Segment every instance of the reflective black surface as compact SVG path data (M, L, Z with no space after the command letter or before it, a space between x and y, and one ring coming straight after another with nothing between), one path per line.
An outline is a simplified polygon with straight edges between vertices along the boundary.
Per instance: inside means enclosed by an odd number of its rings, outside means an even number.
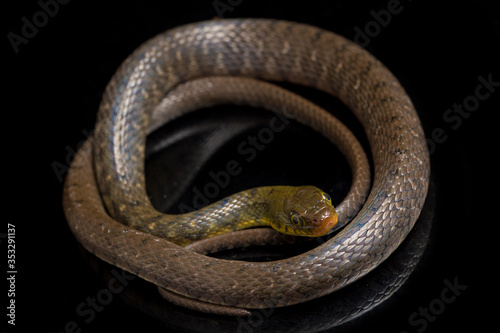
M6 4L4 26L7 77L5 81L3 175L7 182L3 207L4 226L0 232L1 249L7 258L6 222L16 225L16 280L14 297L7 296L9 286L4 279L1 328L8 331L73 332L145 331L154 332L255 332L262 330L273 332L359 331L410 332L439 332L470 329L485 331L496 321L493 311L498 295L495 276L498 248L496 226L498 177L492 176L497 172L498 130L500 37L498 4L485 0L467 4L424 1L193 1L143 1L132 4L92 2L62 2L33 0ZM150 286L102 263L81 250L68 228L61 208L62 180L74 152L92 129L102 91L119 64L140 44L157 33L181 24L215 17L225 9L224 17L272 17L311 23L356 40L391 69L409 93L421 117L431 150L435 218L422 219L415 233L421 240L404 242L403 246L417 246L418 250L398 251L403 259L391 258L385 263L387 272L377 270L339 294L301 306L255 313L248 322L193 313L165 304ZM342 193L348 185L348 171L342 158L327 141L300 126L290 125L248 163L250 155L238 154L238 145L250 135L258 135L259 127L248 129L218 150L193 179L190 189L211 182L209 171L222 171L229 158L241 160L242 172L222 190L230 192L252 184L295 183L304 175L312 182L324 182L330 193ZM337 101L306 89L298 89L316 102L339 114L341 119L356 129L356 123ZM386 295L378 296L356 317L351 316L364 292L378 291L389 284ZM310 160L296 144L302 141L332 153ZM7 304L13 297L16 303L16 327L7 324ZM419 257L407 278L398 275L415 256ZM28 36L17 40L18 53L14 53L11 33ZM193 202L194 192L188 190L178 201ZM256 252L248 250L239 254L255 258ZM265 252L267 259L275 258L277 252ZM224 114L230 107L212 111ZM164 208L174 211L179 205ZM36 20L38 26L28 27Z
M168 304L159 296L157 289L136 278L119 296L125 304L149 315L167 329L186 332L314 332L351 327L362 328L367 318L398 302L397 298L404 295L426 249L432 241L431 232L435 209L435 186L432 182L427 201L419 220L407 239L390 258L371 274L338 292L307 303L285 308L254 310L249 318L232 318L202 314ZM242 157L236 148L249 138L256 137L266 127L273 115L249 109L234 111L230 107L204 111L193 115L197 119L180 119L152 135L148 143L151 151L157 151L162 145L162 150L153 154L147 159L146 170L149 191L152 202L162 205L171 199L170 193L175 190L185 194L166 211L177 212L182 203L197 202L201 195L207 195L211 192L203 191L204 184L217 183L210 175L220 175L227 159L233 160ZM342 199L349 187L349 170L342 158L329 143L304 126L291 122L288 129L278 135L261 150L261 164L256 159L241 165L241 175L231 178L226 186L219 186L219 193L217 197L206 199L212 201L265 180L273 170L278 170L271 179L278 184L286 182L292 177L294 184L317 182L326 188L334 188L332 194ZM318 239L307 242L285 246L253 247L212 254L218 258L257 261L277 260L304 252L327 240ZM116 279L117 269L82 251L97 273L107 285ZM326 150L330 156L321 160L319 165L290 166L291 151L306 150L308 156L322 155ZM217 154L209 147L195 155L185 153L193 147L203 146L208 137L217 149ZM180 132L190 132L189 140L173 140ZM166 175L162 166L172 167L176 171ZM322 182L316 179L319 175L325 175ZM252 118L245 119L247 113L252 112ZM199 174L189 178L197 168ZM181 179L192 179L183 185ZM221 131L220 122L227 124ZM238 126L244 119L244 128ZM200 167L206 153L206 162ZM304 142L313 143L312 147Z

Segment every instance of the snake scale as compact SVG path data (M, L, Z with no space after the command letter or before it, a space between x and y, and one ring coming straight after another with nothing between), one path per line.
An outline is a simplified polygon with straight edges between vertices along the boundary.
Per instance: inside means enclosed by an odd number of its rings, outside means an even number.
M341 36L307 24L267 19L238 19L194 23L172 29L153 38L141 46L122 64L105 91L98 115L94 137L85 143L73 161L65 183L63 204L70 228L77 238L88 250L104 260L135 274L186 301L193 300L203 304L246 309L289 306L326 295L362 277L387 258L406 237L420 214L428 189L430 168L429 155L423 131L413 104L398 81L384 65L366 51ZM372 188L362 209L346 227L328 241L305 253L291 258L265 263L223 260L205 256L148 233L127 226L127 220L146 215L153 227L160 215L150 215L143 172L145 139L152 112L168 93L181 83L208 76L232 76L298 84L318 89L337 97L352 110L363 126L370 144L374 167ZM332 130L327 116L307 109L297 114L297 119L328 137Z

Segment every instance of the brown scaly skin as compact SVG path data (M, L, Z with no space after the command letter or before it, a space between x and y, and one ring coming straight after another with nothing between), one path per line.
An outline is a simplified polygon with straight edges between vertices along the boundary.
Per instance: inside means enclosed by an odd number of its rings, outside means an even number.
M308 25L274 20L244 19L196 23L171 30L148 41L126 60L110 83L104 95L97 122L95 146L86 145L74 159L65 184L64 205L70 227L79 241L97 256L191 301L241 308L279 307L300 303L331 293L367 274L393 253L412 228L419 215L427 193L430 172L429 155L424 133L413 105L398 81L387 68L365 50L336 34ZM301 84L318 89L337 97L352 110L364 128L372 151L374 170L373 185L366 203L351 223L328 241L304 254L275 262L264 263L238 262L206 257L149 234L138 231L125 225L149 211L143 172L145 138L152 110L176 86L185 81L212 75L234 75ZM298 108L296 120L310 126L334 142L335 134L331 114ZM352 157L347 150L342 149L352 167ZM92 154L96 159L92 165Z

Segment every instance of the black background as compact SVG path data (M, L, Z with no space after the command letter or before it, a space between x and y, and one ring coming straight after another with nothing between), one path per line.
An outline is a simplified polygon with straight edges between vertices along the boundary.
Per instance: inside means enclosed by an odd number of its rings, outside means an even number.
M75 149L92 129L102 92L117 67L138 45L162 31L182 24L217 17L212 1L181 0L120 2L74 1L59 6L58 12L15 53L8 39L4 37L5 67L7 71L4 82L7 92L3 98L3 174L8 186L4 187L3 223L16 224L16 328L31 327L40 332L62 332L67 321L76 320L83 332L99 332L111 329L127 332L143 328L148 331L169 331L158 322L115 299L89 324L83 322L74 309L88 297L96 294L104 285L82 257L75 241L67 226L61 206L62 184L53 167L55 161L67 166L68 150ZM429 139L437 128L445 132L446 140L436 145L432 153L432 173L436 182L437 216L432 233L436 240L417 280L412 283L412 290L394 307L376 317L365 318L352 331L369 330L390 332L417 331L408 324L408 316L439 296L444 286L443 281L456 279L468 288L426 328L425 332L439 332L470 328L485 332L495 320L493 309L498 299L497 258L497 177L498 123L500 87L454 129L443 118L445 111L474 93L481 76L499 83L500 5L491 1L441 2L401 0L402 12L392 16L390 22L372 37L366 48L384 63L400 80L416 106ZM364 30L367 23L375 20L371 13L386 9L388 1L261 1L244 0L231 11L226 11L223 17L270 17L309 23L354 39L357 27ZM4 36L12 32L20 35L24 16L30 20L41 8L36 0L4 4ZM1 328L6 326L7 317L2 313ZM6 295L7 285L0 293ZM7 250L2 238L2 250Z

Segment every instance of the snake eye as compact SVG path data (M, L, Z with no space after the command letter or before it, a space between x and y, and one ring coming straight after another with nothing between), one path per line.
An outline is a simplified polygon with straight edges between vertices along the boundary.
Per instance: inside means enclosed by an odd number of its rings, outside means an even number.
M291 220L293 224L298 225L304 222L302 218L297 212L293 211L292 210L290 220Z
M323 192L323 198L329 202L331 202L331 200L330 196L326 193Z

